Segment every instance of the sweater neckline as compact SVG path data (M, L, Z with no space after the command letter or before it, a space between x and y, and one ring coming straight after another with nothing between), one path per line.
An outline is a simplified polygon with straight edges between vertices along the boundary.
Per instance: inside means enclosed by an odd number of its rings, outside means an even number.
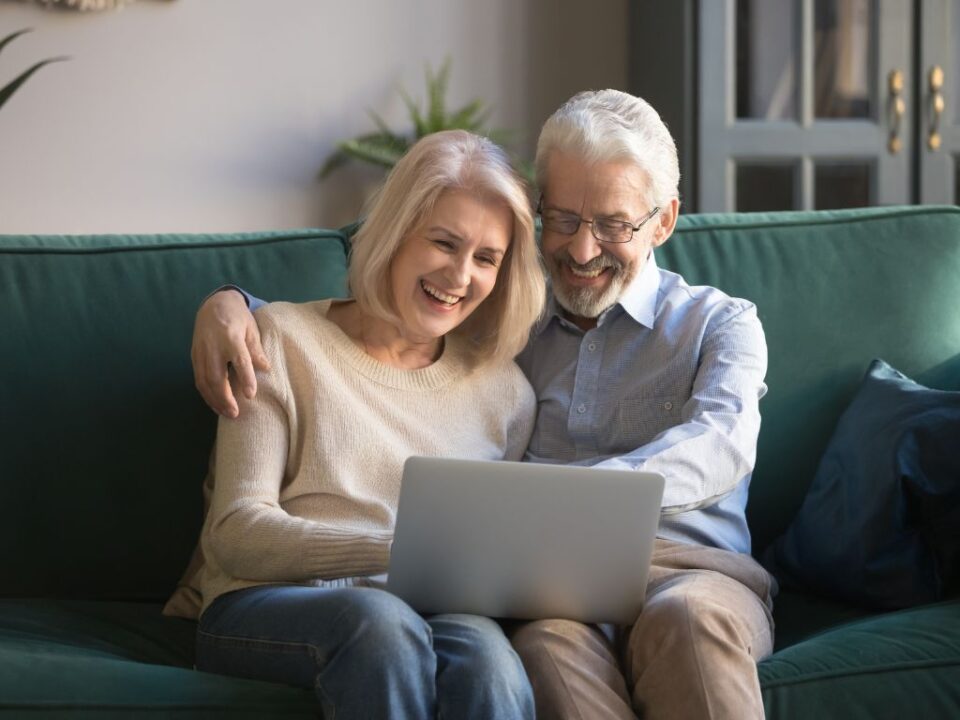
M445 336L441 356L435 361L426 367L415 369L401 369L382 362L370 356L354 343L352 339L335 323L327 318L329 310L334 302L342 302L348 299L331 298L317 302L318 314L327 328L334 349L354 369L369 379L386 386L398 389L420 390L440 388L467 373L469 365L462 339L455 335L449 334Z

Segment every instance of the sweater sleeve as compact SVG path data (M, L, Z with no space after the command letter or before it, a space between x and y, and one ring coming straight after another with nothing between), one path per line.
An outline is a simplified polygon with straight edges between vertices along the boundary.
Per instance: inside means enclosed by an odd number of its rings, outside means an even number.
M504 407L510 408L507 420L507 444L503 460L518 461L522 460L526 452L533 430L536 413L536 399L534 390L524 374L515 363L511 362L509 368L513 382L504 384L510 393L509 397L505 398Z
M280 490L288 471L291 433L296 431L295 405L292 401L293 386L285 360L282 332L269 314L259 312L258 316L265 352L272 365L271 372L258 375L258 393L251 401L238 394L241 415L236 419L220 418L217 436L216 475L208 522L208 552L220 567L235 578L261 582L302 582L308 580L373 575L384 571L387 566L392 535L388 533L361 533L351 529L332 526L290 514L280 504Z

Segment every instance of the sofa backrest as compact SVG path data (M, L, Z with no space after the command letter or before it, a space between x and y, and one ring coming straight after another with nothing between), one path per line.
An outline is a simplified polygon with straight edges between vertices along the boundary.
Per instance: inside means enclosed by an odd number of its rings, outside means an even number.
M799 507L838 418L855 391L872 358L880 357L919 382L943 389L960 388L960 207L897 207L838 211L682 216L676 234L657 252L659 265L682 273L691 284L707 284L755 302L766 333L769 359L767 396L761 402L762 426L747 512L756 554L781 533Z
M0 236L0 543L0 595L38 595L161 600L170 592L190 556L201 522L201 488L216 421L193 388L188 351L194 313L205 294L221 284L232 281L267 299L300 301L345 293L346 238L337 231L308 230L244 235L56 237ZM748 511L758 552L786 526L801 501L835 422L873 357L881 357L922 383L960 390L960 314L954 306L960 289L960 209L920 207L759 215L711 215L682 217L675 237L657 252L660 266L679 271L692 283L711 284L756 303L766 331L770 361L757 466Z
M197 539L201 518L201 487L217 422L193 387L189 353L194 312L206 294L225 282L236 282L265 297L301 300L345 293L345 237L334 231L289 232L203 236L0 237L0 548L0 596L37 595L159 600L172 590Z

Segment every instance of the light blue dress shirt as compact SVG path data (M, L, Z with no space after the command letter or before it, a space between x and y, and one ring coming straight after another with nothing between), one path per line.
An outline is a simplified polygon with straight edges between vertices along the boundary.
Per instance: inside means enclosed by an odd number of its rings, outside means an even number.
M563 318L553 300L518 362L537 392L538 415L526 459L533 462L573 464L605 468L656 471L666 476L659 536L669 540L700 544L743 553L751 552L745 510L760 424L759 400L766 392L767 349L755 306L711 287L689 286L680 275L657 268L653 253L617 303L599 316L596 328L585 332Z

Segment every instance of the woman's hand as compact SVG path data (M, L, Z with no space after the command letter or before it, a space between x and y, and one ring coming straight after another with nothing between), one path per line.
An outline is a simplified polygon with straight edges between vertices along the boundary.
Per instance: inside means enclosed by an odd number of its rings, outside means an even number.
M199 308L196 318L191 349L191 355L196 387L209 407L224 417L233 418L239 416L239 408L231 386L229 368L233 368L235 379L246 398L254 398L257 388L255 370L270 371L270 366L262 348L258 326L242 295L235 290L228 289L213 294Z

